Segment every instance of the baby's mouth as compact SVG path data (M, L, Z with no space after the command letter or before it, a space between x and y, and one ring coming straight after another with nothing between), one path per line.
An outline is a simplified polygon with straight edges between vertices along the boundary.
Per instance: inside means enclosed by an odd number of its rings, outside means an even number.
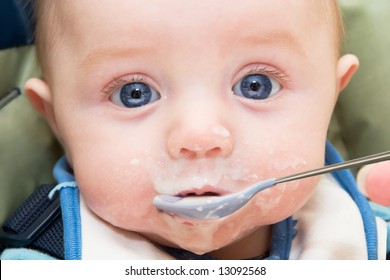
M205 196L209 197L212 196L221 196L225 193L215 187L208 185L207 185L200 188L191 188L193 189L183 191L177 194L178 197L186 197Z

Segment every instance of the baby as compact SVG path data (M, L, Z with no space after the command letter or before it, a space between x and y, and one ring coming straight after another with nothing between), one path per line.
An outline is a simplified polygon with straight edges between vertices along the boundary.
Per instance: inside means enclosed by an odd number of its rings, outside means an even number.
M162 0L100 0L91 5L90 1L52 1L36 0L37 33L36 42L43 79L32 78L26 82L25 90L32 104L47 120L64 148L66 161L75 183L66 182L60 192L77 185L75 197L80 200L82 253L76 258L132 258L109 250L94 254L91 248L106 246L102 240L88 247L92 235L105 231L122 240L117 250L133 251L134 258L209 258L232 259L271 258L305 259L310 258L368 258L364 229L366 217L362 217L355 202L333 177L327 176L280 184L259 194L240 210L224 218L208 221L184 219L161 212L151 202L156 195L163 194L183 196L224 195L241 191L257 181L291 174L323 166L325 153L334 153L331 146L325 151L328 124L339 93L347 84L358 66L358 59L352 55L340 56L343 28L337 1L322 0L318 1L250 0L232 1ZM85 233L91 224L102 230ZM145 256L143 246L151 253ZM384 257L381 250L375 257Z

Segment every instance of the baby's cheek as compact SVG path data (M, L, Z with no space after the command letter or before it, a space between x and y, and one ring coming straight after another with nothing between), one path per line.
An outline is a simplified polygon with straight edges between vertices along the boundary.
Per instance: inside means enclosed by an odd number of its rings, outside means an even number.
M95 172L89 176L86 172L78 178L79 188L87 204L93 212L108 222L116 226L127 229L131 229L141 223L152 209L153 211L152 200L155 194L147 175L140 169L126 172L111 170L111 176L98 176Z
M248 215L254 223L259 222L259 216L264 224L274 224L290 216L302 207L310 197L314 191L317 180L314 178L303 181L294 181L277 185L263 192L256 196L252 203L252 209L248 210Z

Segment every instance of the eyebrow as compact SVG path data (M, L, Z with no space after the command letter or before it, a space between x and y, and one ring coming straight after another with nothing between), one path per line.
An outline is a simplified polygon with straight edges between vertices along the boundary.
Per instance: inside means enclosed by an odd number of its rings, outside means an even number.
M307 57L307 50L296 36L287 30L278 30L264 34L254 31L247 34L243 34L239 41L242 41L242 44L251 46L268 45L276 44L293 51L303 57Z
M109 59L113 59L117 58L120 59L125 57L145 56L157 52L151 48L138 46L116 47L114 46L110 47L98 48L94 49L79 63L79 68L89 68L95 65L97 65Z
M122 46L117 46L98 48L92 50L79 64L79 69L84 68L89 68L102 63L103 61L112 60L116 58L121 59L124 57L150 56L152 54L157 52L157 49L152 47L138 44L124 47ZM238 45L241 46L255 46L273 44L275 43L281 46L286 46L285 48L292 50L304 57L306 57L306 49L293 34L287 30L279 30L263 34L255 30L239 36Z

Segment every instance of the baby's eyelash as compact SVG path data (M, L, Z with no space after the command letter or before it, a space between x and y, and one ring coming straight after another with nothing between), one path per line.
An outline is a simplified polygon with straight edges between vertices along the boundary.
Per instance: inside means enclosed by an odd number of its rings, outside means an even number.
M126 76L118 78L117 78L112 81L100 91L102 91L102 93L109 95L116 91L119 88L125 85L126 84L136 82L141 82L145 80L145 77L142 75L129 75L131 76Z
M272 77L273 78L279 82L282 83L284 83L288 81L287 75L283 72L278 70L263 66L254 66L249 72L249 74L260 74Z

